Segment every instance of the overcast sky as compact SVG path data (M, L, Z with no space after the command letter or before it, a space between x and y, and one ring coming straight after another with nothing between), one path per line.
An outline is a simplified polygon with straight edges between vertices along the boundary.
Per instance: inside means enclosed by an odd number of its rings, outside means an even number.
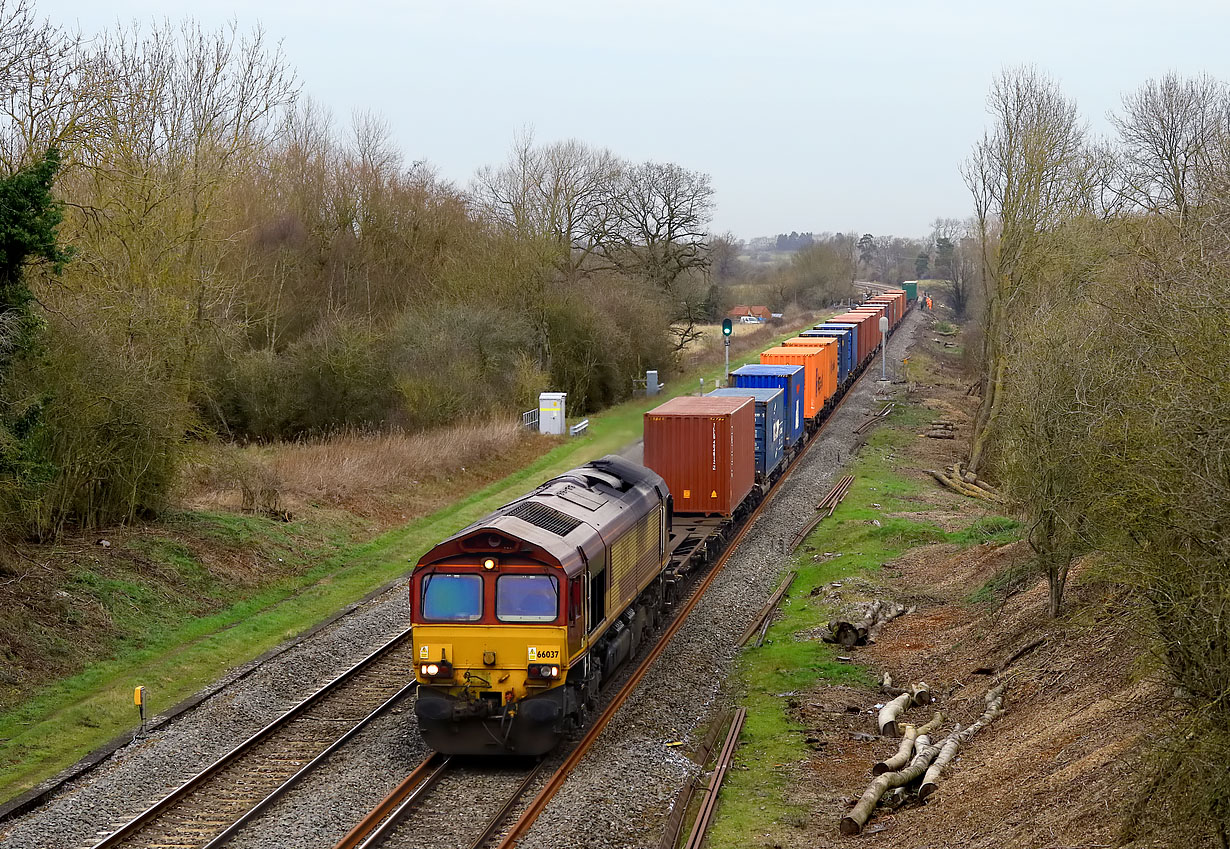
M925 236L934 217L965 217L972 206L957 169L986 125L985 95L993 76L1006 67L1030 62L1058 79L1098 133L1124 93L1169 71L1230 79L1230 2L1083 2L1079 0L1028 2L724 2L445 0L422 2L283 0L190 0L176 4L146 0L34 0L41 13L91 34L121 21L190 16L214 27L233 17L245 28L259 24L282 45L310 96L329 107L343 125L354 110L372 110L386 117L408 161L428 160L444 177L464 186L479 166L502 162L517 131L530 126L539 142L576 138L631 160L669 160L712 175L717 201L714 229L746 238L786 231L850 231Z

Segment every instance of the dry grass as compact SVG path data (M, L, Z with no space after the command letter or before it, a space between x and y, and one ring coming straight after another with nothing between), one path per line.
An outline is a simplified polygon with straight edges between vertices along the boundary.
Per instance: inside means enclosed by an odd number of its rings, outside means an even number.
M270 467L290 491L334 499L343 499L360 491L390 492L427 481L449 477L495 454L507 452L527 433L513 421L490 421L478 423L465 423L437 430L413 433L395 432L372 434L346 433L326 439L290 444L275 450L270 458Z
M539 439L509 419L462 423L442 429L410 433L345 431L327 437L241 448L228 444L207 447L188 470L185 482L185 500L191 507L254 510L258 512L300 511L306 505L335 505L369 516L381 511L374 505L381 500L435 489L509 454L518 453L526 442Z

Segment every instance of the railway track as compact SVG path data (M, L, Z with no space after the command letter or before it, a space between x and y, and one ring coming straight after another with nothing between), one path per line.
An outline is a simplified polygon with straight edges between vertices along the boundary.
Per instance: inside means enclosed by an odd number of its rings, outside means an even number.
M219 847L374 719L386 712L414 690L411 630L406 629L155 803L97 843L86 845L93 849L153 847L207 849Z
M418 849L429 846L481 849L490 845L499 834L519 801L538 781L548 761L539 759L531 764L508 762L493 764L469 759L444 757L437 753L429 756L395 789L336 845L334 849Z
M823 421L781 477L746 519L738 527L733 537L723 548L719 558L697 583L660 638L623 683L598 717L592 722L583 738L549 779L539 793L503 837L498 849L512 849L518 844L598 738L604 729L682 627L694 607L704 595L763 511L780 490L780 486L800 464L812 446L818 442L821 434L869 369L873 359L862 366L859 374L828 412Z

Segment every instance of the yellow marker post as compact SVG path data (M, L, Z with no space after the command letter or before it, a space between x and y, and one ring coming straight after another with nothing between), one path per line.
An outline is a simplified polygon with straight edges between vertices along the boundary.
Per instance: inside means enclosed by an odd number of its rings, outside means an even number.
M140 719L140 731L144 732L145 718L146 690L145 686L137 686L134 690L134 705L138 708Z

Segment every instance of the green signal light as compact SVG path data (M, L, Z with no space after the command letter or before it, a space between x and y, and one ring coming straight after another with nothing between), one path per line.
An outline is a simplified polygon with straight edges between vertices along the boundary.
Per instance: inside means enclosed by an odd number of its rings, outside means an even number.
M722 331L723 335L729 337L733 331L732 319L727 318L722 321Z

